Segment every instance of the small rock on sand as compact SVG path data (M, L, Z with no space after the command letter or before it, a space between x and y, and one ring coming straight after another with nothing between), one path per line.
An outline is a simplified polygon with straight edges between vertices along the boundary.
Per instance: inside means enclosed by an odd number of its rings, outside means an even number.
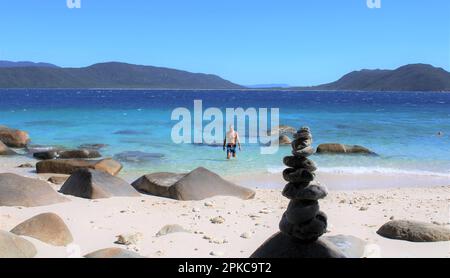
M160 229L156 235L156 237L158 237L166 235L172 233L185 232L189 232L189 231L185 229L181 226L177 224L172 224L174 225L167 225Z
M211 256L220 257L224 256L224 252L218 251L212 251L209 253Z
M220 216L215 217L210 219L211 223L216 224L221 224L225 222L225 219L222 217Z
M135 233L133 234L122 234L117 236L117 241L115 242L116 244L127 245L135 245L142 239L143 235L140 233Z
M246 232L242 233L240 237L246 239L250 239L251 237L251 233L249 232Z
M268 214L272 213L272 211L266 208L265 208L261 210L260 209L259 213L264 214Z

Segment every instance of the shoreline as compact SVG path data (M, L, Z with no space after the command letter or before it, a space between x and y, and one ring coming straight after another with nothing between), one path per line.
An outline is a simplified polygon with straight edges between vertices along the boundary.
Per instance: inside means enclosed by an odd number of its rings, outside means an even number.
M267 239L277 231L280 219L289 202L281 193L284 183L280 174L267 174L258 176L246 177L238 176L225 178L240 185L254 187L256 192L256 198L249 200L243 200L233 197L221 196L199 201L179 201L147 195L136 197L117 197L106 199L90 200L69 196L70 202L38 207L25 208L21 207L0 207L0 230L8 231L21 222L41 213L50 212L58 214L68 226L74 238L74 243L64 247L55 247L26 236L38 249L37 258L50 257L62 258L69 257L79 257L102 248L117 247L136 252L143 256L153 258L212 258L211 251L227 258L247 258ZM328 214L329 222L328 231L324 236L352 236L364 241L366 245L365 257L450 257L450 242L417 243L383 238L376 233L379 227L392 219L414 220L437 224L450 228L450 182L438 179L439 185L412 177L416 185L401 187L394 181L402 181L405 185L409 182L404 175L394 180L392 176L340 175L318 172L318 180L330 189L329 195L321 203L321 209ZM45 180L50 176L59 176L54 174L36 174L33 168L16 168L17 162L26 163L36 161L30 158L21 157L15 160L0 160L0 172L11 172L24 176ZM138 243L130 245L119 245L115 243L117 235L134 234L139 235ZM179 232L157 237L158 231L166 225L179 225L190 232ZM379 185L384 182L384 186L376 188L352 188L350 182L362 184L364 181ZM220 216L226 220L223 224L212 224L210 219ZM275 188L263 188L268 184L273 184ZM56 191L62 186L51 184ZM242 238L243 233L249 234L249 238Z
M321 171L320 169L316 172L318 181L326 185L330 191L339 190L381 189L396 188L433 187L446 186L450 185L450 174L446 176L439 173L434 174L432 173L421 174L412 172L382 173L376 172L358 173L354 173L343 171ZM274 173L270 173L262 171L255 171L250 174L222 175L223 178L240 185L251 188L262 189L282 189L286 183L282 177L282 171ZM8 172L28 177L46 180L51 176L58 176L58 174L37 174L34 168L18 168L19 164L29 163L33 165L38 161L32 157L22 156L13 156L9 157L2 157L0 161L0 172L4 173ZM143 175L153 173L150 171L145 173L124 169L117 176L131 183Z

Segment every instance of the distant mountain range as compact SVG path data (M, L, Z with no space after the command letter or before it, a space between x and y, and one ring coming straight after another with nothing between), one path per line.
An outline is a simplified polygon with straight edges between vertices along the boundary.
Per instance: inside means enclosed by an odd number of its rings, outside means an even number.
M167 68L148 66L135 65L115 62L95 64L91 66L82 68L61 68L54 66L39 66L33 63L29 65L15 63L10 67L0 67L0 88L153 88L176 89L240 89L244 87L223 79L215 75L189 72Z
M137 65L114 62L95 64L91 66L80 68L62 68L52 64L46 63L0 61L0 88L128 88L171 89L268 89L323 90L358 91L450 91L450 73L441 68L437 68L426 64L411 64L392 70L363 70L351 72L334 82L317 86L305 87L288 87L283 84L275 84L244 86L233 83L215 75L199 73L194 73L168 68Z
M400 67L394 70L367 70L355 71L347 74L338 80L334 82L317 86L307 87L302 87L297 89L318 90L336 90L359 91L450 91L450 73L441 68L437 68L426 64L412 64Z
M0 68L6 68L25 67L43 67L58 68L58 66L48 63L37 63L26 61L13 62L9 61L4 61L0 60Z

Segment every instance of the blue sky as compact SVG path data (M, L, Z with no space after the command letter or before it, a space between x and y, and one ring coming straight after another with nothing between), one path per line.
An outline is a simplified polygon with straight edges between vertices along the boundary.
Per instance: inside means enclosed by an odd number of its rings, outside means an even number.
M25 60L50 62L62 66L78 67L106 61L116 61L169 67L198 72L213 73L240 84L286 83L292 85L311 85L333 81L349 71L365 68L385 68L392 69L408 63L428 63L450 70L450 0L381 0L381 9L368 9L365 0L131 0L81 0L82 9L67 9L66 0L0 0L0 60Z

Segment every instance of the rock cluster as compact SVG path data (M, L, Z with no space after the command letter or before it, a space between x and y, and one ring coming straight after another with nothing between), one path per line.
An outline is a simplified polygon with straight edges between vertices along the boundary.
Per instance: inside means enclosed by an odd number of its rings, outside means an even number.
M325 214L319 210L319 205L318 200L327 196L327 189L314 181L316 167L313 161L309 160L307 157L314 153L312 145L312 137L309 128L304 127L295 134L292 144L293 151L292 152L293 156L285 157L284 162L286 166L291 167L284 170L283 177L288 182L283 191L283 195L291 200L286 211L283 216L280 225L281 232L287 235L298 239L305 242L312 242L317 240L320 236L326 232L327 222L327 218Z

